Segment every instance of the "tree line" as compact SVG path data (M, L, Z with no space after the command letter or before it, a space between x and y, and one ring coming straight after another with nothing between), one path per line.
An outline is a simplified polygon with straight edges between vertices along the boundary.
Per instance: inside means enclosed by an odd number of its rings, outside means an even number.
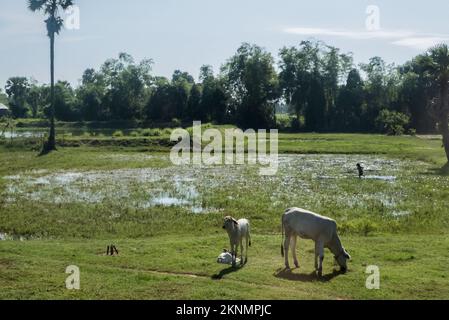
M61 121L88 121L141 120L157 122L167 122L176 119L180 122L198 120L220 124L234 124L244 128L273 128L280 125L280 112L290 114L283 126L292 130L324 132L379 132L393 134L401 134L407 132L434 133L442 123L438 108L442 104L440 92L443 81L444 72L449 73L444 59L449 60L447 45L438 46L400 66L388 64L380 57L373 57L366 63L355 65L352 55L319 41L303 41L297 46L281 48L276 62L272 54L257 45L245 43L225 62L217 74L208 64L201 68L198 82L187 72L176 70L170 78L152 75L153 60L136 61L129 54L123 53L116 58L105 61L98 70L92 69L85 70L77 88L65 81L56 81L54 93L54 116ZM5 91L12 115L17 118L34 118L51 117L51 87L23 77L12 77L6 82Z

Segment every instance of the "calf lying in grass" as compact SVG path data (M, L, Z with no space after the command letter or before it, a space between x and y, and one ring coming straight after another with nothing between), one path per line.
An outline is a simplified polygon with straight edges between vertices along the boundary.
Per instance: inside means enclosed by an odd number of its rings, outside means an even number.
M230 265L233 261L233 256L226 248L225 250L224 248L223 253L220 254L217 259L217 263L222 264ZM240 258L236 258L236 263L240 262Z
M243 219L237 220L227 215L224 220L223 228L227 231L230 241L232 260L232 264L235 268L236 264L236 259L238 252L238 245L240 245L241 254L241 258L240 263L243 264L248 262L248 247L251 246L250 225L248 219ZM246 243L245 256L245 261L243 258L243 238L245 238Z
M315 267L320 277L322 274L322 265L324 258L324 248L328 248L334 255L335 259L343 271L347 271L347 260L352 259L342 245L339 237L337 233L337 225L335 221L331 219L300 208L290 208L282 215L282 235L284 241L284 230L285 232L285 240L281 246L281 253L284 258L285 255L285 265L287 269L290 269L288 254L290 242L292 245L292 250L295 266L299 267L296 251L296 246L297 236L304 239L310 239L315 241ZM284 256L284 246L286 251Z

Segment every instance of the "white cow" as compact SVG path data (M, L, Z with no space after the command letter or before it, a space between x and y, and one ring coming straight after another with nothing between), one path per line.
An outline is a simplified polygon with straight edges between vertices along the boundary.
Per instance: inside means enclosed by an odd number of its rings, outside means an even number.
M243 219L237 220L229 216L224 218L224 223L223 228L227 231L230 241L231 250L232 258L232 265L235 266L236 264L236 259L238 252L238 245L240 245L241 254L241 258L240 263L243 264L248 262L248 249L251 245L250 226L248 219ZM243 237L246 241L245 260L243 258Z
M334 255L335 259L343 271L347 271L347 260L352 259L342 245L339 237L337 233L337 225L335 221L331 219L300 208L291 208L286 210L282 218L282 229L283 243L281 246L281 253L284 258L285 255L285 265L287 269L290 269L288 254L290 243L292 246L292 250L295 266L299 267L296 251L296 246L297 236L304 239L315 240L315 268L320 276L322 275L322 265L324 258L324 248L328 248ZM286 253L284 256L284 248L285 247ZM284 238L284 230L285 232L285 241Z

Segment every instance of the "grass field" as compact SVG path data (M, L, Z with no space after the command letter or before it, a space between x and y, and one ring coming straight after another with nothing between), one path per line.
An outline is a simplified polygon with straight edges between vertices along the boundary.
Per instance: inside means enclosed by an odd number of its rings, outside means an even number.
M27 299L284 299L449 299L449 280L445 268L449 261L449 177L440 170L445 162L440 138L436 137L388 137L377 135L342 134L280 134L280 162L278 174L272 177L262 177L255 166L175 167L169 160L169 130L162 129L155 134L137 130L132 134L66 136L59 151L46 156L38 156L33 139L15 139L13 143L6 141L0 147L0 239L0 299ZM299 205L337 219L343 243L353 257L346 275L335 273L332 255L326 250L324 277L319 280L313 273L313 242L301 240L299 244L300 268L289 273L282 270L283 261L280 255L280 218L285 208ZM221 228L223 215L250 218L253 226L253 244L248 265L240 269L230 269L215 262L217 256L228 244L227 236ZM65 290L65 267L76 264L81 269L81 291ZM366 290L366 269L369 265L379 265L381 276L381 290ZM362 162L366 169L367 179L358 180L355 170L356 162ZM115 243L121 254L115 257L105 256L106 246Z

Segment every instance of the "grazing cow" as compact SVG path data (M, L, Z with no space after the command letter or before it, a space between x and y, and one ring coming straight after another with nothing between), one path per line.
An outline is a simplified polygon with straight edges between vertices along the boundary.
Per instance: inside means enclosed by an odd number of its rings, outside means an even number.
M248 219L243 219L237 220L229 216L224 218L224 223L223 228L227 231L230 241L231 250L232 258L232 264L235 268L236 263L236 259L238 252L238 245L240 245L241 254L241 258L240 263L243 264L248 262L248 247L251 246L250 225ZM243 257L243 237L246 241L246 248L245 252L246 258L244 261Z
M342 245L339 237L337 233L337 225L335 221L331 219L300 208L291 208L286 211L282 217L282 229L283 243L281 246L281 253L284 258L285 255L285 265L287 269L290 269L288 256L289 246L291 244L295 266L299 267L296 251L296 246L297 236L304 239L315 240L315 268L319 275L322 276L322 265L324 258L324 248L328 248L334 255L335 259L344 273L347 269L347 260L352 259ZM286 251L284 256L284 246ZM284 239L284 230L285 232L285 242Z

